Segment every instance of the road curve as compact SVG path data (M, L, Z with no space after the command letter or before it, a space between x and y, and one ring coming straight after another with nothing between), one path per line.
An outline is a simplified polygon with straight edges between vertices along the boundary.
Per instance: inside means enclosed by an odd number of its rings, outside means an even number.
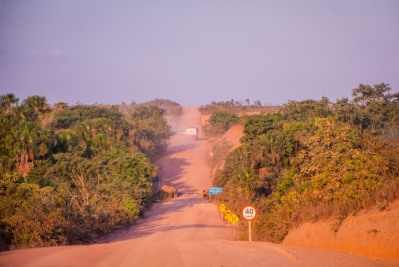
M181 195L171 201L154 204L152 208L146 212L144 217L128 230L115 233L95 244L76 246L64 246L16 250L0 253L0 266L35 266L39 267L56 266L217 266L385 266L385 263L351 255L331 251L290 247L275 244L265 243L234 241L232 232L221 219L220 214L214 205L199 197L200 192L211 185L210 177L210 170L207 163L207 140L202 136L196 141L190 140L187 136L177 134L171 138L167 154L157 161L161 183L176 186ZM196 127L201 128L198 108L184 108L182 116L168 119L174 131L178 132L188 127Z

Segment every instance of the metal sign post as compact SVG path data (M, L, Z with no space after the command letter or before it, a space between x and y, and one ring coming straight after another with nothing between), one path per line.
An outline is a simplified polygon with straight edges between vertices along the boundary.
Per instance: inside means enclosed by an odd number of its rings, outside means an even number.
M249 231L248 229L249 233L249 242L252 242L251 227L251 221L248 221L248 227Z
M223 222L224 217L224 213L227 209L227 207L222 203L221 205L220 203L219 210L221 212L222 220Z

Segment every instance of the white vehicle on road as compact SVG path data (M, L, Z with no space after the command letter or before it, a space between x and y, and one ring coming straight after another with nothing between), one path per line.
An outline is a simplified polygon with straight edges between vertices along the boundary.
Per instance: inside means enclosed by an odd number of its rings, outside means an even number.
M191 138L196 140L197 138L198 140L199 129L195 127L190 127L185 130L185 134L191 137Z

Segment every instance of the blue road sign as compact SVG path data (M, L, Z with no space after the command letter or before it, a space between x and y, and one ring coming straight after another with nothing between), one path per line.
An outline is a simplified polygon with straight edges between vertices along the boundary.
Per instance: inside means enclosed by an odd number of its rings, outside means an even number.
M212 187L210 188L209 189L209 194L212 195L221 194L222 192L222 187Z

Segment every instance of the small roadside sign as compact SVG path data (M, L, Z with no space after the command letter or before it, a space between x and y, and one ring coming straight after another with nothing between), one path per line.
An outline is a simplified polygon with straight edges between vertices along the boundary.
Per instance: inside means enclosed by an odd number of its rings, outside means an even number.
M223 203L219 205L219 212L220 212L224 213L227 209L227 206L226 208L225 203L224 205Z
M221 194L222 192L222 187L212 187L210 188L209 189L209 194L212 195Z
M231 224L232 222L233 225L237 223L238 221L239 223L239 219L240 220L238 216L233 213L233 215L232 213L229 220Z
M229 209L225 211L224 214L224 218L228 220L229 220L229 219L231 215L232 214L233 214L231 210L230 211Z
M224 218L230 222L230 223L235 224L239 221L239 217L230 210L229 209L225 211L224 214L225 215Z

